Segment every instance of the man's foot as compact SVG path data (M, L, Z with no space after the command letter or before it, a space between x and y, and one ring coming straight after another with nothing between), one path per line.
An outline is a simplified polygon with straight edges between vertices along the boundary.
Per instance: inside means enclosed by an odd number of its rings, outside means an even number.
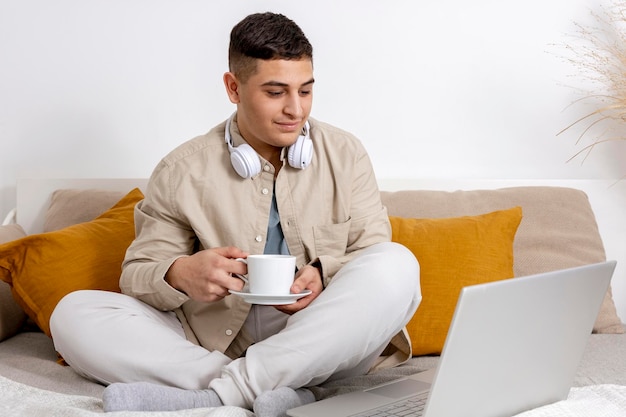
M266 392L257 397L253 405L253 411L257 417L286 417L286 410L310 403L315 401L315 397L310 390L303 388L296 390L286 387L282 387L275 390Z
M114 383L105 388L102 398L105 412L124 411L173 411L185 409L208 407L217 407L223 405L220 399L212 389L200 390L188 390L142 382L137 383Z

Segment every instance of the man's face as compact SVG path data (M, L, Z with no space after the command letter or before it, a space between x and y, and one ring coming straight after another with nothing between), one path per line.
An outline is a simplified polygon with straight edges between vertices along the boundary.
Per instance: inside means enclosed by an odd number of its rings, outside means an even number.
M312 106L313 80L313 68L310 58L301 60L257 60L257 70L246 82L242 83L229 73L225 74L225 82L229 96L232 102L237 104L238 115L237 120L240 132L245 139L260 155L269 160L281 148L293 144L296 140L309 116Z

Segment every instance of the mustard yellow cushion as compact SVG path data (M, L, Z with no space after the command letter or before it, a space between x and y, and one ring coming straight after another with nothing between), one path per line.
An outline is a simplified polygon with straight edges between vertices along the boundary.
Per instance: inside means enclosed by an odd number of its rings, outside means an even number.
M522 210L520 206L509 209L480 215L451 218L417 219L390 216L392 231L392 240L404 245L413 252L420 264L420 279L422 294L422 300L416 313L407 325L413 348L413 355L440 354L447 334L461 289L465 286L510 278L514 277L513 266L513 245L515 234L522 218Z
M82 289L97 289L119 292L119 277L125 252L135 236L133 214L135 204L142 199L143 195L139 189L134 189L119 201L116 205L92 221L78 224L56 231L29 236L0 246L0 279L11 285L14 298L32 320L50 337L49 319L58 301L68 293Z

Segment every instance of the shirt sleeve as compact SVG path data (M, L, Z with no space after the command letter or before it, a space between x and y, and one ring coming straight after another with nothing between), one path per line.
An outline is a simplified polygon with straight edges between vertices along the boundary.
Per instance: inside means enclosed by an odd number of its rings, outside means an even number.
M189 299L187 295L170 286L165 279L165 275L175 260L193 253L196 235L178 214L170 186L167 166L161 163L155 170L148 184L144 200L135 206L135 220L136 238L128 249L123 263L120 284L122 292L137 298L161 310L167 311L176 309Z

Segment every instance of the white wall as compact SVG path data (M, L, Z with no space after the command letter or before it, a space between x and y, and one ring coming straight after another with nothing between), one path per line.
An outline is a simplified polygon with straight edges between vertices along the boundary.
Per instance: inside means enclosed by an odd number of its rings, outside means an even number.
M600 0L502 1L489 0L432 2L405 0L322 0L310 3L284 0L214 2L203 0L0 0L0 220L15 204L15 182L18 177L146 177L160 158L179 143L209 129L232 112L220 79L225 70L229 29L249 12L270 10L283 12L301 25L315 47L315 117L338 125L359 135L370 152L379 178L616 179L626 174L626 142L599 146L584 163L565 161L584 145L575 145L579 129L555 135L585 110L567 106L579 97L571 86L586 86L573 75L578 71L563 59L563 45L575 31L574 22L590 22L589 10L599 10ZM622 316L626 317L626 294L618 294ZM608 194L622 193L623 187L604 190ZM610 253L625 253L623 242ZM616 217L615 222L625 229L626 219Z

